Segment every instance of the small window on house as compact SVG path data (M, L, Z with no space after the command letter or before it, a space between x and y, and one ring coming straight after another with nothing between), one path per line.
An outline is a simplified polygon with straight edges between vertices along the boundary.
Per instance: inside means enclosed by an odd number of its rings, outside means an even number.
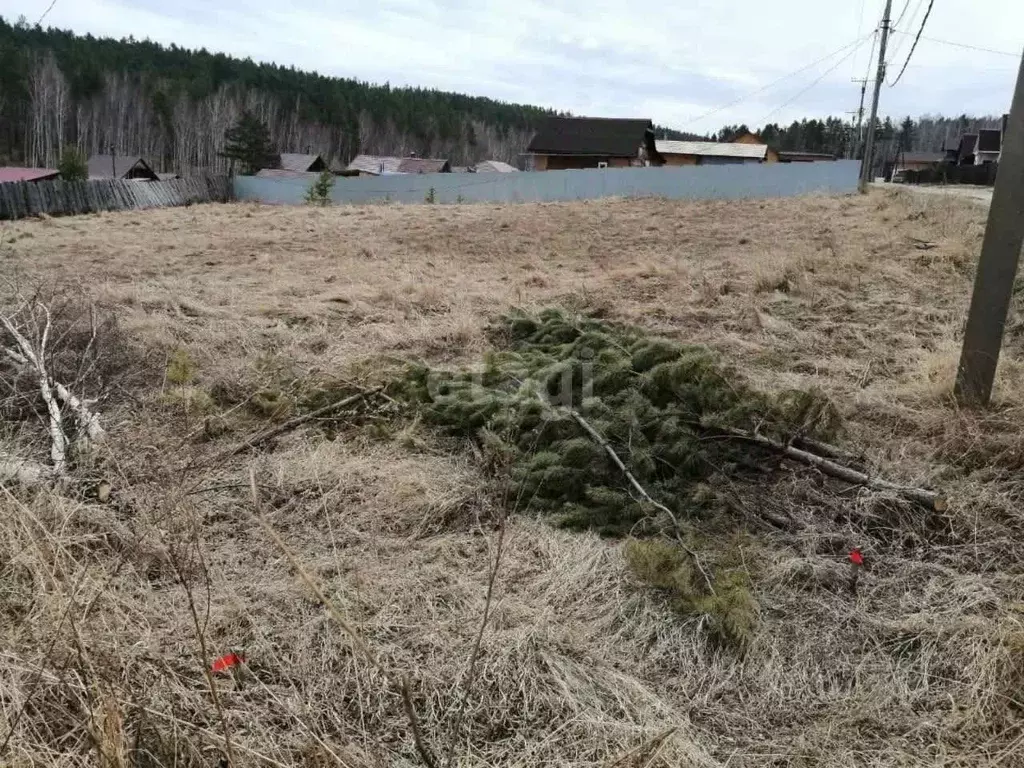
M608 163L604 161L599 161L597 166L599 169L602 168L606 168L608 167Z

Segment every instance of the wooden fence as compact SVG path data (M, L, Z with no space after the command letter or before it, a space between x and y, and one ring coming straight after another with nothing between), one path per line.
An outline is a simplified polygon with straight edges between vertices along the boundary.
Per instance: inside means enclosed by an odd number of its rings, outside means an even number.
M233 197L231 180L223 175L150 182L129 180L55 181L21 182L0 184L0 220L13 219L42 214L59 215L186 205L192 203L217 201L224 202Z

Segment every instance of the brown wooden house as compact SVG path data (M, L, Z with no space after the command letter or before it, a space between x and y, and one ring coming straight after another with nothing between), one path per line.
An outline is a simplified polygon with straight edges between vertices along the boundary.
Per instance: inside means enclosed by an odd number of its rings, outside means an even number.
M758 134L747 131L733 138L733 143L752 145L767 145L763 138ZM770 163L779 162L779 153L775 150L768 146L763 162Z
M643 119L551 117L546 119L531 141L526 151L528 169L537 171L617 167L638 167L664 164L656 149L652 120Z
M97 179L111 179L156 181L160 179L145 159L139 156L116 155L102 154L92 156L87 160L88 178L92 180Z

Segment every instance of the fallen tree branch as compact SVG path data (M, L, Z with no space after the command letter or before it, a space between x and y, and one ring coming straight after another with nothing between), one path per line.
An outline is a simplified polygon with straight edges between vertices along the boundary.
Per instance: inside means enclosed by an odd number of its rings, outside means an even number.
M60 407L54 395L50 377L45 367L45 355L51 327L51 316L49 310L45 305L39 304L45 316L45 324L42 332L38 350L34 349L26 337L16 328L8 317L0 315L0 322L16 343L20 351L20 355L33 370L37 377L40 395L47 409L49 420L48 429L51 441L50 454L54 473L59 476L66 473L68 439L63 429ZM8 350L8 357L17 360L19 355Z
M383 385L360 392L305 414L293 418L283 423L256 434L221 454L220 458L225 459L256 448L271 439L296 428L308 422L383 390Z
M57 397L74 413L79 429L79 434L84 436L91 442L97 442L103 439L105 433L99 421L98 415L92 413L86 404L74 395L62 384L51 379L51 382Z
M850 464L862 465L865 461L864 457L850 452L833 445L802 436L798 436L791 441L794 447L808 451L819 456Z
M880 478L874 477L808 451L796 448L760 435L733 428L718 428L725 434L755 443L792 459L816 468L828 475L844 480L853 484L895 493L936 512L944 512L948 507L947 499L940 493L919 488L900 485Z
M588 434L591 438L601 446L627 479L639 495L647 502L666 514L672 521L677 531L676 539L680 547L690 555L704 579L711 594L715 594L711 579L704 567L698 554L684 543L678 533L680 527L678 519L668 507L652 498L646 490L626 466L607 440L574 409L570 407L568 411L573 418Z

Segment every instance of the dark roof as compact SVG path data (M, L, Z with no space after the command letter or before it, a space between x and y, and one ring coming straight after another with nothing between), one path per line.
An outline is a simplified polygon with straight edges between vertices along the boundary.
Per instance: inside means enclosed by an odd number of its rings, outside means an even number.
M398 169L400 173L413 174L436 173L450 171L450 165L449 160L443 159L408 157L401 160Z
M280 169L289 171L310 172L322 171L326 168L326 164L320 155L316 154L282 153L280 156Z
M57 179L60 171L53 169L13 167L0 167L0 183L11 182L24 182Z
M836 159L833 154L808 152L802 151L781 151L777 153L781 162L792 161L798 162L803 161L833 161Z
M998 129L980 129L978 136L978 143L977 152L999 152L1001 145L1001 131Z
M977 134L965 134L960 137L959 152L961 157L972 154L974 154L978 138Z
M550 117L544 121L527 148L527 152L539 154L590 155L616 157L636 157L648 131L653 129L652 121L647 119L581 118Z
M143 158L139 156L125 156L119 155L113 158L109 155L95 155L89 158L87 165L89 179L123 179L131 177L158 180L157 175Z
M946 153L922 152L906 152L899 155L899 161L903 163L912 164L942 163L946 158Z

